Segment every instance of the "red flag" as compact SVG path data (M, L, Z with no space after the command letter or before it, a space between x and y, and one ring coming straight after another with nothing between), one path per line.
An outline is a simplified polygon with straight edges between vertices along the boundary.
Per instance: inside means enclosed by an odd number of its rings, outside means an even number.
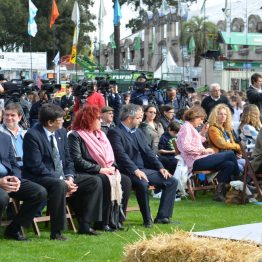
M57 7L56 0L53 0L52 5L52 9L50 21L50 28L52 28L53 24L54 24L56 19L58 18L59 14L58 8Z

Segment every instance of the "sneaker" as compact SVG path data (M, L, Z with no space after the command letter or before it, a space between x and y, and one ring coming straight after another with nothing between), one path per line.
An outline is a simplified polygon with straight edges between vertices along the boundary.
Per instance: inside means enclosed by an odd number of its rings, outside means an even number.
M162 191L158 192L160 193L153 193L153 198L160 199L162 194Z

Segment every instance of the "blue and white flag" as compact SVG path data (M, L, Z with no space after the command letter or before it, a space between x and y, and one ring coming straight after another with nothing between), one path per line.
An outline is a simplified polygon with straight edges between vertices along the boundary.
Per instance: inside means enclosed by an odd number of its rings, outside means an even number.
M53 62L56 66L57 65L60 63L60 52L59 50L53 60Z
M35 36L37 32L37 25L34 18L35 18L36 14L38 10L36 6L33 4L31 0L29 0L29 12L28 29L28 34L31 36L35 37Z
M119 23L122 17L122 14L120 5L118 0L116 0L114 6L114 19L113 21L115 26L117 26Z

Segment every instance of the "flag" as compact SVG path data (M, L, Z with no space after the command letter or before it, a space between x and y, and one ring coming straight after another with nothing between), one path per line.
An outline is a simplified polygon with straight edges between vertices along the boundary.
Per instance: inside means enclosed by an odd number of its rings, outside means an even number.
M76 55L77 48L78 34L77 30L78 32L78 28L76 27L75 26L74 33L73 42L72 49L71 53L70 62L74 64L76 63L76 56L77 54Z
M113 32L110 36L110 38L111 48L114 49L116 48L116 44L114 38L114 34Z
M117 26L119 24L122 17L122 14L119 2L120 1L116 0L114 6L114 18L113 23L114 21L114 26Z
M98 21L98 25L102 25L103 23L103 18L107 15L106 10L104 5L104 1L102 0L100 0L99 12Z
M58 51L52 62L56 65L58 65L60 62L60 51Z
M201 8L200 11L201 15L203 13L205 13L205 8L206 0L204 0Z
M57 7L56 0L53 0L52 3L52 8L50 22L50 28L52 28L52 27L59 15L59 12Z
M135 39L134 49L136 50L140 50L140 42L141 44L140 38L141 40L140 36L137 36Z
M79 6L77 1L75 1L71 17L71 19L75 24L75 26L80 26L80 13Z
M167 0L162 0L162 3L160 7L160 11L162 15L167 15L168 14L170 10L169 11L169 7L166 1Z
M28 34L31 36L35 37L35 36L37 32L37 25L34 18L35 18L36 14L38 10L36 6L33 4L31 0L29 0L29 12L28 29Z
M195 44L194 38L195 37L191 36L188 47L188 53L192 54L191 53L195 50L196 45Z

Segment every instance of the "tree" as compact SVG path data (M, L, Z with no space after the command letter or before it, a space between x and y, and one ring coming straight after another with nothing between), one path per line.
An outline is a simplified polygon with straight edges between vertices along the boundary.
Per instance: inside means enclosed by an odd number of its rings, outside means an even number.
M195 44L194 67L198 67L201 61L201 54L205 53L208 49L209 42L209 38L208 35L211 34L216 34L217 32L217 28L215 24L211 22L206 20L206 18L202 17L194 17L186 22L182 22L181 32L180 39L180 44L183 46L188 46L191 38L193 37Z
M35 19L38 27L38 32L35 37L31 37L27 34L28 12L28 0L0 0L1 9L0 10L0 48L4 51L13 51L18 48L22 47L24 52L47 52L48 64L49 66L53 65L52 60L59 49L61 55L66 55L71 53L72 42L73 40L74 24L71 20L72 11L75 0L70 0L66 1L62 0L56 0L60 15L51 29L49 27L50 16L51 14L52 0L32 0L35 5L38 9L37 15ZM80 22L81 22L79 35L78 52L81 53L90 42L87 33L96 29L92 21L96 17L88 11L88 7L93 4L93 0L78 0L80 8Z

